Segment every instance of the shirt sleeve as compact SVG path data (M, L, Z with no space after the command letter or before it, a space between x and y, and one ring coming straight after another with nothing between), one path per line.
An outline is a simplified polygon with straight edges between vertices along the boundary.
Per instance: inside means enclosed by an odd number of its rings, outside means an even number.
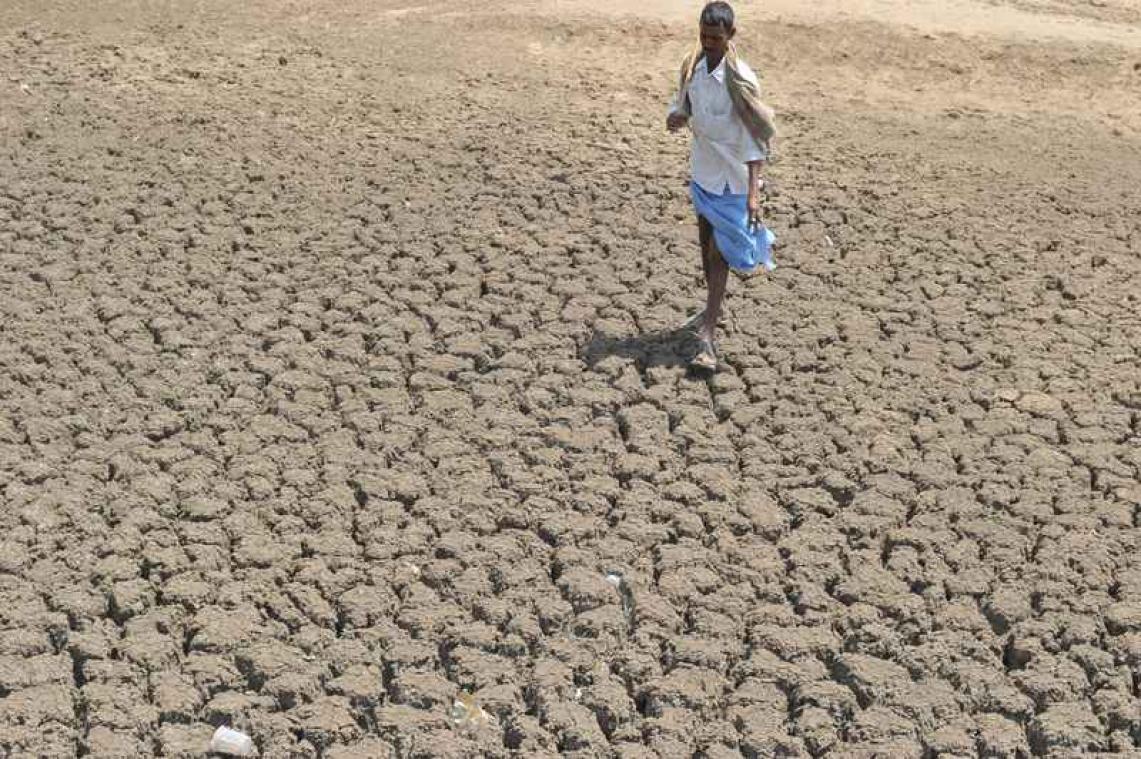
M760 160L767 160L768 156L767 151L754 140L748 130L743 128L742 143L740 151L743 163L748 163Z

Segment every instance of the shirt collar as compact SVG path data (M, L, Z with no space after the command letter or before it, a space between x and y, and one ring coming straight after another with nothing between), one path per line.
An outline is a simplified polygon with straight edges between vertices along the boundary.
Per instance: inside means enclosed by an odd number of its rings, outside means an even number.
M706 59L703 66L701 67L706 73L706 75L715 79L720 83L724 81L726 63L724 55L717 66L711 73L708 69L708 60Z

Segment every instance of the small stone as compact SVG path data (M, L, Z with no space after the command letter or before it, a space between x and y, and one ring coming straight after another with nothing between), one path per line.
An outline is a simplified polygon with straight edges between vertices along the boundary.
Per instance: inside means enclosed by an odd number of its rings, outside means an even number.
M1025 392L1013 404L1021 411L1038 416L1051 416L1063 412L1063 405L1059 400L1043 393L1035 392Z

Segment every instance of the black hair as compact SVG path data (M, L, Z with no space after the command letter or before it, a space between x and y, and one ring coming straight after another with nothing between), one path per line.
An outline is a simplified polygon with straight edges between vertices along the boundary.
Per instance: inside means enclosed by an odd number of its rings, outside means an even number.
M701 26L719 26L727 30L734 30L734 12L729 3L720 0L716 0L705 5L701 13L700 22Z

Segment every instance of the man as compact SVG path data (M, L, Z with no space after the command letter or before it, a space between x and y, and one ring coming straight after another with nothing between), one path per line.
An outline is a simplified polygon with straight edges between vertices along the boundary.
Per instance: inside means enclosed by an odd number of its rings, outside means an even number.
M756 73L738 56L732 40L736 33L733 9L725 2L709 2L700 15L700 46L683 61L678 91L667 118L667 128L674 132L688 124L693 134L691 149L691 196L697 213L703 268L707 284L706 308L688 324L696 333L700 349L690 364L695 368L716 371L715 330L721 314L729 267L743 274L752 274L761 266L770 271L774 266L771 255L772 234L760 221L760 198L761 170L775 132L771 110L761 102Z

